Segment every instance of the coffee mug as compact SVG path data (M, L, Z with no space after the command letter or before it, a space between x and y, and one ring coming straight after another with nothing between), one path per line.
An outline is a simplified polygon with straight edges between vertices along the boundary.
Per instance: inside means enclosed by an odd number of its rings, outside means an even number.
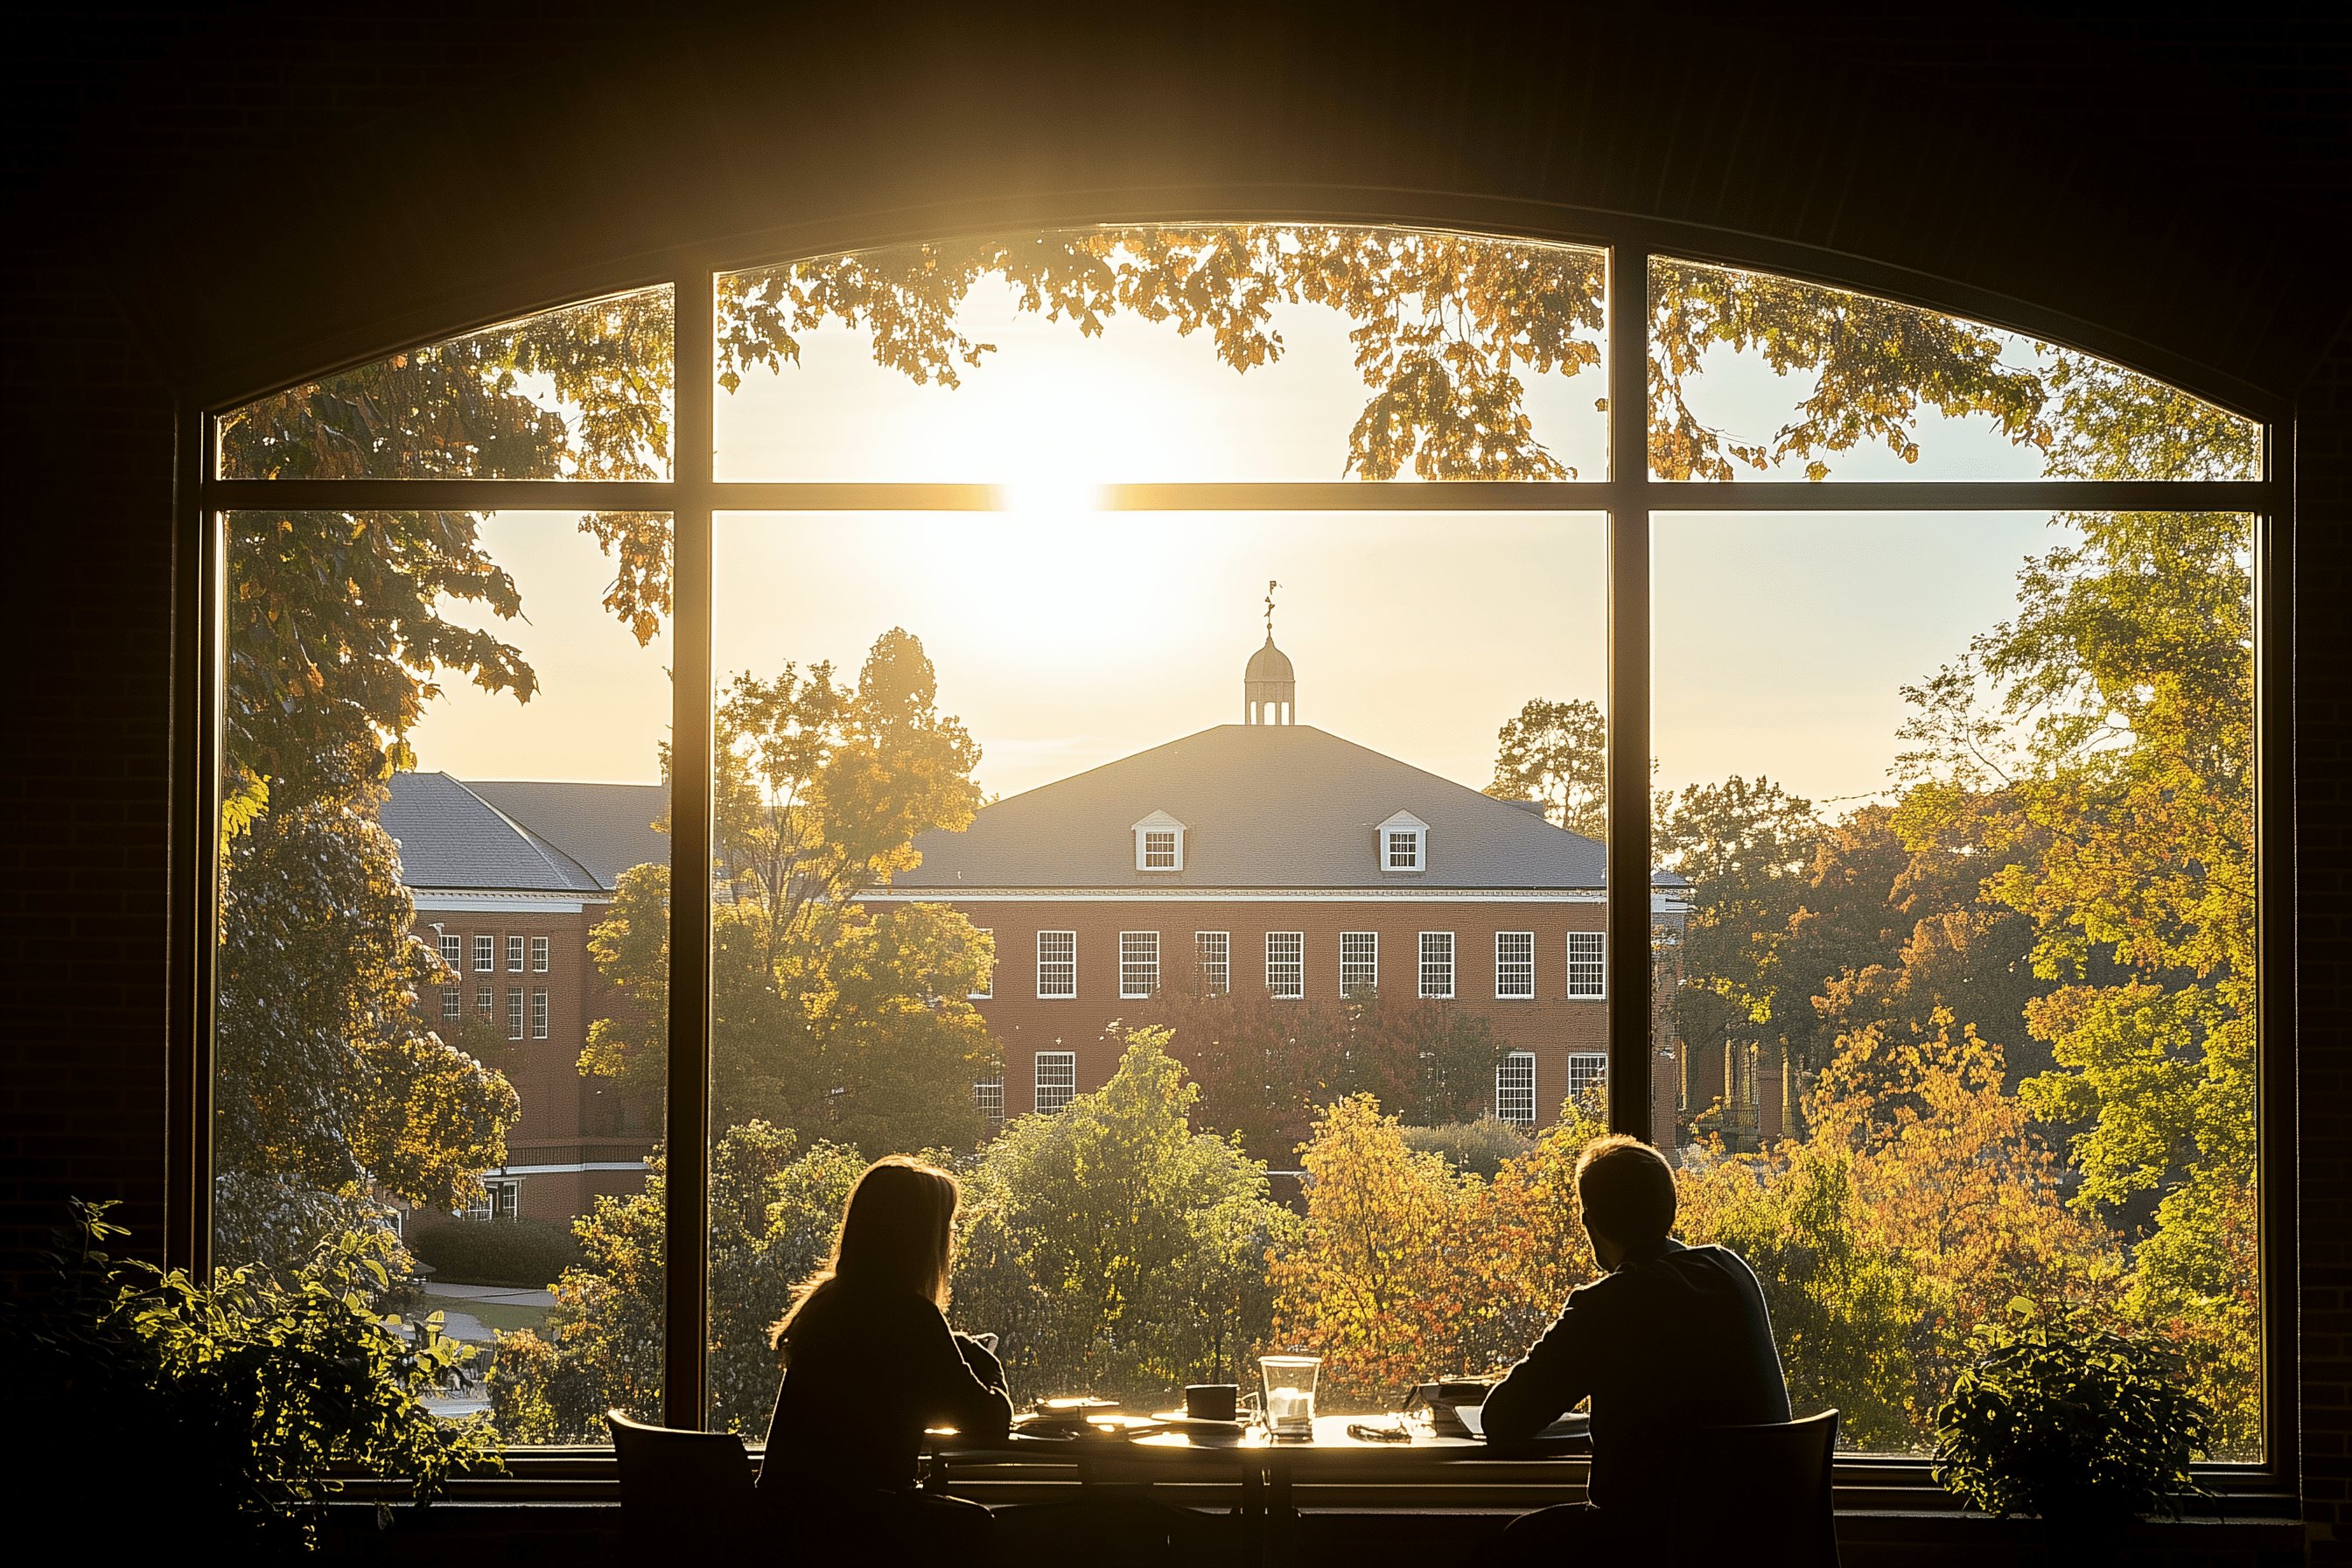
M1199 1420L1229 1421L1235 1419L1237 1412L1238 1384L1199 1384L1185 1387L1185 1410L1188 1417Z

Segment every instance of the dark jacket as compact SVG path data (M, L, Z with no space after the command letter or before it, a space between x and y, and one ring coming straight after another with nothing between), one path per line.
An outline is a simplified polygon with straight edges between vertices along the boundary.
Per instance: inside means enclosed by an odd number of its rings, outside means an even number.
M953 1333L935 1305L908 1290L875 1290L838 1280L811 1299L794 1321L788 1365L773 1412L761 1482L763 1502L785 1495L830 1500L855 1494L910 1488L926 1426L954 1426L966 1439L985 1442L1003 1437L1013 1414L1000 1364L981 1344Z
M1629 1510L1652 1506L1661 1494L1694 1496L1675 1483L1674 1435L1694 1427L1786 1423L1792 1415L1765 1301L1751 1268L1735 1253L1719 1246L1688 1248L1669 1239L1662 1254L1624 1261L1616 1270L1572 1292L1559 1318L1485 1403L1482 1426L1489 1442L1523 1441L1590 1395L1593 1458L1589 1496L1598 1507Z

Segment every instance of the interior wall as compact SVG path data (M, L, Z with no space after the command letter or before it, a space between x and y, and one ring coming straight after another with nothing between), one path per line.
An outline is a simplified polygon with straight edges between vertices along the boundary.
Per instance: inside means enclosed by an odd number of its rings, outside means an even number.
M2109 25L1982 9L1968 17L1761 28L1736 13L1678 15L1670 36L1560 6L1438 33L1423 10L1202 12L1070 26L1048 14L903 9L887 33L836 17L701 33L685 14L492 4L329 16L298 28L260 13L103 7L37 24L10 142L16 230L7 254L5 405L16 440L7 516L9 694L0 748L0 1277L13 1287L65 1194L121 1198L135 1251L157 1249L163 1205L174 401L247 390L537 302L677 245L781 246L1036 216L1173 210L1202 200L1411 217L1448 203L1572 225L1576 207L1660 217L1932 276L2081 320L2093 345L2250 406L2293 407L2299 437L2297 1098L2306 1508L2327 1531L2345 1496L2352 1353L2347 1343L2348 918L2352 920L2352 687L2340 626L2352 500L2352 376L2342 244L2352 205L2352 45L2340 23L2232 14Z

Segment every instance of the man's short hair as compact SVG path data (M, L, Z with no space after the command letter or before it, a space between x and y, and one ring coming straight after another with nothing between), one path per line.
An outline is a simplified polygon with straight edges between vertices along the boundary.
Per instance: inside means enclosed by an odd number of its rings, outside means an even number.
M1591 1141L1581 1151L1576 1167L1576 1184L1586 1224L1619 1245L1636 1249L1664 1239L1672 1229L1678 1205L1672 1169L1654 1148L1627 1134L1612 1134Z

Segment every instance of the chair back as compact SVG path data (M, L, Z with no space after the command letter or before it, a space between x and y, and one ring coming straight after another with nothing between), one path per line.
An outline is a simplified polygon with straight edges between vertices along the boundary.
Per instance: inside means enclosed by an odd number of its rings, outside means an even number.
M1832 1484L1839 1411L1833 1409L1790 1424L1700 1428L1688 1432L1677 1445L1682 1469L1676 1490L1692 1504L1703 1504L1722 1561L1779 1568L1838 1568Z
M684 1547L731 1547L747 1540L751 1527L754 1477L748 1455L738 1435L667 1428L640 1423L614 1409L606 1414L616 1456L623 1502L623 1531L632 1548L672 1553Z

